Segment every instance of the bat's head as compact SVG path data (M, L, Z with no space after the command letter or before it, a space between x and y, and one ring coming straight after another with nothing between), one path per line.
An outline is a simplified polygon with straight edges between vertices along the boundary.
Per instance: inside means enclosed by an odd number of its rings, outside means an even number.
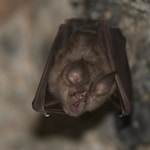
M95 109L101 105L112 95L115 90L115 86L114 73L99 75L97 77L93 78L93 73L95 72L91 72L92 68L93 67L88 64L89 63L82 60L73 63L66 67L64 72L63 73L63 79L66 85L67 85L64 92L63 101L63 106L64 110L68 115L73 116L78 116L82 114L87 111L91 111Z

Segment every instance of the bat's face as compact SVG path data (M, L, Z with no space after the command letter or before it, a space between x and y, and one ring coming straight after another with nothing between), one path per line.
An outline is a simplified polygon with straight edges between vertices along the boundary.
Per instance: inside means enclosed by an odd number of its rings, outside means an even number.
M78 116L82 114L86 111L86 106L88 98L88 90L80 87L71 87L69 88L68 89L67 96L65 100L64 98L63 108L66 113L71 116Z
M63 73L63 78L65 85L65 89L62 94L62 100L63 108L66 113L71 116L78 116L82 114L87 111L91 111L95 109L104 103L113 93L115 89L114 74L115 73L112 73L104 75L100 75L94 78L92 78L93 76L91 72L89 71L91 66L86 64L87 63L81 60L70 65L70 67L67 67Z

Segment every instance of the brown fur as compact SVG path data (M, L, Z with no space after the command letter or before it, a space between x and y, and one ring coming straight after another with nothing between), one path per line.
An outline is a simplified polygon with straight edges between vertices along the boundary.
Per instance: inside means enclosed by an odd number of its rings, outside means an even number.
M68 47L66 47L66 51L62 49L56 57L54 65L50 73L48 82L49 86L49 91L58 99L62 102L64 110L68 114L72 116L77 116L87 111L91 111L98 107L108 99L112 94L115 90L116 86L115 87L114 76L106 76L112 72L105 54L105 50L102 44L97 42L97 34L87 32L77 31L71 36ZM104 89L104 95L99 95L99 93L103 92Z

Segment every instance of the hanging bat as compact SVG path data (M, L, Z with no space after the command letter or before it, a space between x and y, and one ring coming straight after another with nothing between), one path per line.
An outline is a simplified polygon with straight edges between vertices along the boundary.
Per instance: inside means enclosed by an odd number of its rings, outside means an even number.
M60 25L59 30L53 43L51 50L50 50L47 62L40 82L34 99L32 105L34 110L42 113L46 116L49 116L50 113L54 113L67 114L71 116L79 116L86 112L90 112L100 107L104 103L109 100L114 101L119 107L122 112L122 117L130 114L131 110L132 90L130 74L125 48L126 41L120 30L117 28L111 28L106 25L106 23L87 20L77 19L68 19L64 24ZM120 100L117 103L114 99ZM116 98L111 100L111 96L112 97Z

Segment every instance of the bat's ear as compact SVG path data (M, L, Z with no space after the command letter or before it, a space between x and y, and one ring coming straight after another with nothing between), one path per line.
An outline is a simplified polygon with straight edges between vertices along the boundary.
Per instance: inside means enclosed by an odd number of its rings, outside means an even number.
M115 74L116 73L111 73L107 75L106 76L101 78L97 80L96 79L96 84L94 86L94 92L97 94L95 95L106 96L104 95L109 94L113 84L114 84L115 80L114 76Z
M65 68L63 75L64 80L67 84L72 85L77 85L85 83L87 80L88 82L89 76L88 67L85 61L84 60L80 60L75 62L74 62Z

